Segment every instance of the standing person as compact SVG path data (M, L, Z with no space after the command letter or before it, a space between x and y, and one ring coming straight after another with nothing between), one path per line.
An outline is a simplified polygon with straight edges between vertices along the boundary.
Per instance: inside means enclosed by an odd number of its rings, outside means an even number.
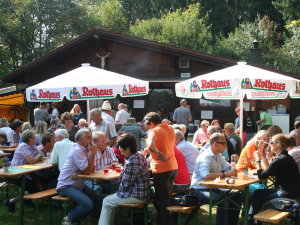
M142 138L148 139L147 138L147 134L140 128L136 126L136 122L135 118L128 118L127 121L121 129L119 130L118 135L122 134L124 132L128 133L134 136L136 140L137 146L138 151L141 151L141 146L140 142Z
M252 198L253 215L257 214L261 208L264 203L272 199L277 198L290 198L294 199L300 197L300 187L299 172L298 167L293 157L288 154L287 149L290 143L289 136L288 138L281 134L279 134L272 137L271 144L271 149L272 153L276 154L276 158L269 164L269 163L263 152L259 150L255 153L255 157L257 164L257 170L258 178L263 180L274 176L279 186L279 189L259 189L254 191ZM264 170L262 170L261 162L268 167Z
M109 102L110 101L104 101L102 107L100 108L102 117L105 121L107 121L111 123L114 128L115 126L115 121L113 117L111 115L111 106Z
M69 225L76 223L80 220L85 218L92 211L94 206L93 197L93 190L88 186L84 184L86 179L82 178L78 178L75 174L84 172L83 173L88 175L93 171L95 164L95 158L97 147L92 144L92 136L88 129L80 129L76 134L75 138L76 144L73 146L60 174L58 179L58 183L56 188L58 194L62 196L71 198L79 204L74 209L70 211L66 217L65 216L62 222L62 225ZM95 195L96 204L101 204L103 198L101 196Z
M117 143L121 151L127 158L123 169L120 175L120 183L118 193L107 196L103 201L102 209L101 214L98 225L114 225L115 209L119 203L142 203L146 201L150 198L150 182L147 163L145 158L142 154L137 151L135 139L132 135L124 133L118 139Z
M174 129L167 124L162 122L161 118L156 112L151 112L146 115L146 125L149 126L151 130L148 136L147 143L152 159L153 174L156 197L154 204L156 208L157 212L157 225L164 225L168 224L169 213L166 209L169 205L174 181L177 175L177 171L178 167L174 151L175 140Z
M195 169L192 177L190 194L200 199L201 202L204 203L209 204L210 196L210 190L203 185L200 185L197 183L208 180L213 180L219 177L224 178L226 177L237 176L237 171L231 168L230 164L222 157L220 153L224 152L227 143L224 135L219 133L213 133L210 138L210 147L202 152L198 157L196 161ZM225 200L218 204L216 223L218 225L237 225L240 211L237 205L241 206L243 199L243 195L235 190L225 189L218 189L223 193L228 196L233 194L232 200L237 204L235 204L229 200ZM219 202L220 200L225 198L221 194L213 189L212 196L213 194L213 203Z
M55 118L59 119L59 113L57 109L57 104L58 103L54 102L52 104L52 111L50 123L55 119L57 119Z
M126 119L130 118L130 114L126 111L126 105L122 103L121 102L118 106L118 110L119 110L116 115L115 120L116 123L120 123L123 124L128 120Z
M246 111L243 107L243 132L242 145L243 147L246 146L248 141L253 137L254 137L255 133L253 129L253 124L251 120L248 116ZM237 107L235 110L235 111L239 118L240 116L240 107ZM241 120L238 120L238 128L235 133L239 134L240 132L239 121Z
M36 125L38 121L46 122L48 120L49 116L49 115L45 107L46 107L45 103L43 101L41 104L40 102L40 107L35 109L34 110L34 121Z
M106 134L106 139L108 144L109 142L109 146L112 147L116 142L117 137L117 133L115 132L115 128L113 128L111 123L106 121L102 119L101 112L98 108L95 108L90 111L90 117L93 121L90 125L90 127L89 127L93 135L96 131L100 131Z
M240 155L242 148L242 141L241 139L234 131L235 128L233 123L225 123L223 131L225 132L225 134L228 138L232 144L234 148L234 154Z
M184 124L186 126L187 130L185 134L185 140L187 140L189 129L189 122L192 122L192 116L190 111L187 107L187 103L186 99L182 99L180 102L180 107L176 108L173 115L173 121L178 124Z
M262 130L266 130L271 126L273 125L272 121L272 117L268 114L267 114L265 109L264 108L260 108L259 110L260 116L260 120L255 124L260 125L261 129Z
M74 105L71 111L69 112L72 114L73 118L73 123L74 125L78 125L78 121L83 118L84 118L84 115L82 111L81 110L80 106L78 104L74 104Z
M65 129L68 131L69 135L69 139L74 142L75 142L75 136L77 132L79 129L79 128L74 126L73 123L73 117L72 113L68 112L64 112L61 116L61 121L64 126L64 130Z
M148 135L150 131L149 127L145 124L145 120L142 120L140 123L140 128ZM146 144L146 139L144 138L142 138L140 142L141 146L141 150L142 148L143 150L147 147Z
M46 103L46 105L45 110L46 110L48 114L48 118L46 122L48 126L50 124L52 116L52 110L51 103Z

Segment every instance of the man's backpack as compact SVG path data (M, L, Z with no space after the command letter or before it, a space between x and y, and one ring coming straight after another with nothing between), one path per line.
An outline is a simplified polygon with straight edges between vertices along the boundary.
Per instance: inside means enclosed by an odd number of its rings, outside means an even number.
M288 217L294 225L300 225L300 212L299 214L300 208L300 204L295 200L288 198L276 198L274 199L273 199L264 203L260 211L261 212L267 209L274 209L280 211L291 212L292 214Z

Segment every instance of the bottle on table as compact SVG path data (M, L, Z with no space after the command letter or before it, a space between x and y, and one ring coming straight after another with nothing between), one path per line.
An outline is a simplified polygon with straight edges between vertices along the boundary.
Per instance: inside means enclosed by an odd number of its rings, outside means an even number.
M248 180L249 179L248 174L249 167L248 164L247 157L244 157L244 161L243 174L243 178L244 180Z

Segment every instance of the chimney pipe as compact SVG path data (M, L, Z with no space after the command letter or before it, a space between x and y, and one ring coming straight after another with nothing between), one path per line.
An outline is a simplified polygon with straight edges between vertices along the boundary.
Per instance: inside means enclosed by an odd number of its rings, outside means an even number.
M250 49L250 63L253 64L257 65L261 65L261 50L263 49L258 48L259 42L256 40L254 40L253 43L253 47L254 48Z

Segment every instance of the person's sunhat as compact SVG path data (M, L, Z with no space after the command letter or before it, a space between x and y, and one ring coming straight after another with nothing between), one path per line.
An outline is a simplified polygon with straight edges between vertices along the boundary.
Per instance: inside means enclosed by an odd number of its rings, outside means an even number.
M109 102L110 101L104 101L101 108L99 109L102 110L111 110L111 106Z
M235 127L233 123L225 123L224 128L225 129L234 129Z
M128 118L124 125L136 125L137 123L136 124L136 119L134 118Z

